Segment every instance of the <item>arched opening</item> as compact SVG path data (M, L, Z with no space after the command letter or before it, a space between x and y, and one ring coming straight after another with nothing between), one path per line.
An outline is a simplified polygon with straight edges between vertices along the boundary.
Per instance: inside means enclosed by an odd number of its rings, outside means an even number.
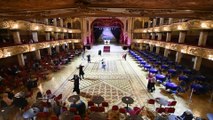
M119 44L123 44L124 42L123 32L124 26L122 22L119 19L115 18L103 18L101 19L95 19L91 25L92 30L91 31L91 42L95 44L112 44L110 43Z

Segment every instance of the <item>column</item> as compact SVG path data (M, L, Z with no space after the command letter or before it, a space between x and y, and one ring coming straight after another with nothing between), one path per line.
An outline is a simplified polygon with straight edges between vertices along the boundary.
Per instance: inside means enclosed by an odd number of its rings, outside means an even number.
M55 40L58 40L58 32L55 32Z
M72 44L72 49L74 50L75 49L75 45L73 41L71 44Z
M23 54L19 54L17 55L19 66L25 66L25 62L24 59Z
M169 20L168 24L172 24L173 22L173 18L169 18Z
M206 44L208 33L207 31L201 31L199 37L198 46L206 46Z
M156 17L154 20L153 18L153 27L155 27L157 22L157 21Z
M49 41L50 39L50 35L51 33L50 32L46 32L46 40ZM48 55L52 55L52 51L51 46L47 48L48 50Z
M41 58L40 50L36 50L35 53L37 61L38 60L42 59Z
M60 27L63 27L63 19L62 18L58 19L60 20Z
M82 41L85 46L86 44L90 44L90 43L88 43L88 41L87 41L87 22L86 22L86 18L82 18L82 25L81 25L82 34L81 34L82 36L81 36ZM72 48L74 48L72 47ZM73 46L73 45L72 45Z
M178 44L179 43L184 43L185 42L186 32L185 31L181 31L179 34Z
M171 32L167 32L166 37L166 42L170 42L171 40L171 34L172 36Z
M139 50L142 50L143 46L143 44L141 43L139 43Z
M155 33L151 33L151 39L154 40L155 38Z
M152 27L151 26L151 22L153 21L148 21L148 28Z
M38 42L38 36L37 31L32 31L32 38L34 42Z
M16 31L12 31L12 33L15 45L16 44L21 44L20 34L19 31L15 30Z
M57 26L57 19L55 18L53 18L53 25L56 26Z
M153 52L153 45L150 45L150 52Z
M199 71L201 66L202 60L202 58L197 56L196 55L194 63L193 68L194 69L197 71Z
M180 63L182 57L182 53L181 52L177 52L176 55L176 57L175 62Z
M160 25L164 25L164 18L160 18Z
M168 57L169 51L170 50L165 48L164 51L164 57Z
M162 40L162 33L158 33L157 36L158 34L158 40Z
M133 28L132 24L133 20L132 22L132 17L129 17L128 20L128 38L127 45L130 45L131 44L132 36L132 26Z
M160 50L160 47L158 46L156 46L156 54L159 54Z
M171 32L167 32L166 37L166 42L170 42L171 40ZM164 51L164 57L168 57L169 51L170 50L165 48Z
M51 33L50 32L46 32L46 40L50 40L50 37Z
M44 22L47 26L49 24L48 19L49 18L45 18L44 21Z
M59 53L60 53L60 45L57 45L56 48L56 52Z

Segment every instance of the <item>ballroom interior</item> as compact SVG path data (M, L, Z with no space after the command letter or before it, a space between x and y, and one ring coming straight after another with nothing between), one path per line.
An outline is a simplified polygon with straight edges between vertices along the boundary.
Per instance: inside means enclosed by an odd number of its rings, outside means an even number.
M0 120L213 120L213 78L212 74L213 66L213 1L205 0L201 1L181 0L172 1L170 0L147 0L143 1L139 0L57 0L47 1L43 0L31 1L27 0L9 1L0 0L0 102ZM83 78L80 74L80 66L83 66ZM80 93L75 90L77 85ZM73 76L78 74L78 79Z

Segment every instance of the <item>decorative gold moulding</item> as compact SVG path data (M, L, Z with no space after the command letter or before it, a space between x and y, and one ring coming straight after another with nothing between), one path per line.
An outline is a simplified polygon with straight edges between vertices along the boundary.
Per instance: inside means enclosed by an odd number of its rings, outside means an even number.
M170 43L162 41L157 41L146 39L133 39L133 42L138 43L137 41L141 41L141 43L143 43L151 45L158 46L168 49L172 50L186 54L190 54L191 55L200 57L205 58L211 60L213 60L213 49L211 49L200 47L187 45L174 43Z
M0 58L3 58L4 55L2 49L0 49Z
M9 57L10 56L19 54L29 52L29 46L27 45L16 45L18 46L4 47L2 48L3 50L4 57Z

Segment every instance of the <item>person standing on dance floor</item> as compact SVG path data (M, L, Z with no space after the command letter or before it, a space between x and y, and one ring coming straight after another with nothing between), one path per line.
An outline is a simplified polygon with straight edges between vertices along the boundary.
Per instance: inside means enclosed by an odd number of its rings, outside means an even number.
M78 68L79 70L79 76L80 80L83 79L84 79L84 74L85 74L83 69L84 67L84 66L80 64Z
M71 80L68 81L73 81L74 79L74 85L73 92L75 92L79 95L80 94L79 83L79 79L80 79L78 75L75 74Z

